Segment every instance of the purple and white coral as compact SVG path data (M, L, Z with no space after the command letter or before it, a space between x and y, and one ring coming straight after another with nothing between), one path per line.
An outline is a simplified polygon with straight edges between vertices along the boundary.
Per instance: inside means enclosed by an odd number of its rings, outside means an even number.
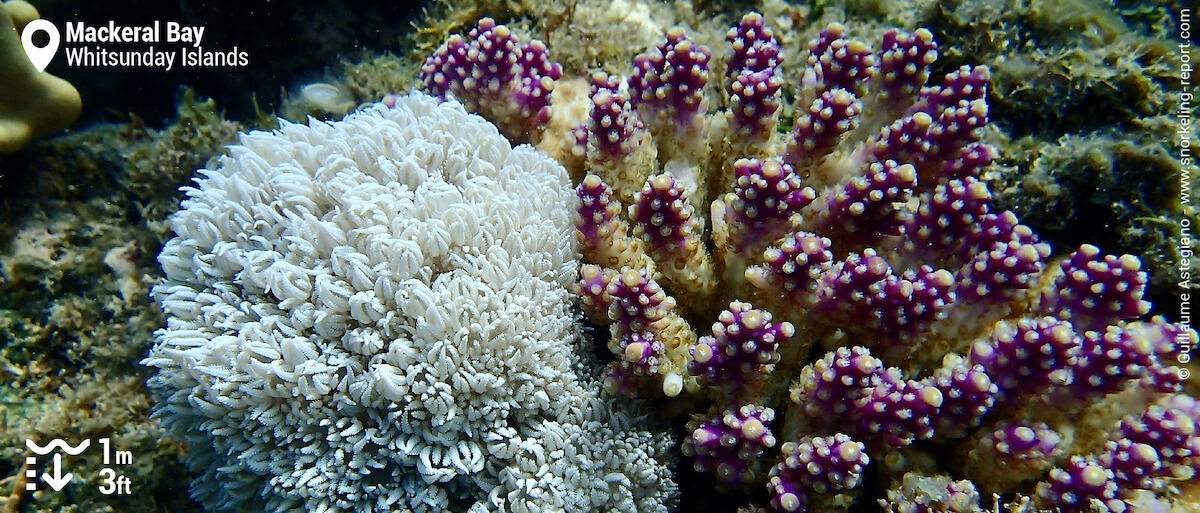
M768 427L774 419L774 410L754 405L745 405L738 408L725 409L713 417L705 419L698 418L689 423L688 429L691 434L684 440L683 449L685 454L696 458L695 470L712 472L724 483L734 485L749 483L756 479L756 474L761 472L759 458L765 449L773 448L777 440Z
M778 509L789 513L807 511L814 496L835 494L841 491L855 489L861 481L863 472L870 461L863 444L842 433L838 433L831 436L806 437L797 442L787 442L782 446L783 459L771 469L767 487L772 496L771 505Z
M764 16L751 13L729 30L723 64L682 29L670 29L661 45L634 59L632 77L593 75L587 116L569 121L572 152L586 152L577 223L586 262L580 283L584 308L596 321L614 325L608 347L617 356L607 375L613 388L634 394L660 385L669 397L688 391L679 408L707 404L760 404L780 412L779 432L801 442L781 459L810 454L806 464L821 465L819 457L799 449L847 436L878 460L902 446L909 457L928 449L956 452L947 461L988 492L1033 492L1040 504L1079 509L1094 498L1108 507L1126 503L1121 487L1162 493L1167 472L1177 475L1195 466L1193 435L1166 434L1181 421L1179 408L1135 413L1107 447L1090 438L1059 435L1067 418L1081 415L1097 423L1096 404L1123 393L1147 402L1182 389L1181 379L1166 358L1180 347L1172 339L1196 340L1187 327L1137 319L1149 310L1143 295L1147 281L1135 256L1105 254L1092 245L1060 258L1012 213L995 209L985 171L1000 155L982 139L989 120L989 70L982 66L961 66L942 77L931 77L940 50L930 30L887 31L876 48L852 38L844 25L830 24L808 43L807 68L790 72L783 67L783 48ZM692 423L689 450L699 466L723 476L745 476L739 484L763 484L762 473L740 470L768 467L771 450L752 450L750 459L728 457L712 440L741 444L726 419L749 422L733 408L725 414ZM901 511L969 511L980 501L974 483L911 472L897 488L898 469L883 469ZM776 509L826 508L815 480L783 478L791 470L783 461L770 487ZM971 470L968 454L1005 467L990 477ZM785 113L781 98L795 99L791 130L776 132ZM709 325L717 317L713 335L702 337L691 327ZM723 70L718 87L708 87L710 70ZM1086 426L1098 434L1112 426Z
M690 374L698 376L701 384L720 387L729 391L736 391L742 388L746 382L769 371L779 359L778 347L796 333L790 322L772 323L771 313L755 308L750 304L736 301L718 315L718 322L713 324L712 335L701 338L691 350Z
M688 138L696 136L703 123L704 105L704 89L709 77L709 60L712 54L708 48L691 40L683 29L677 28L668 31L666 41L650 53L637 56L634 60L634 71L629 82L631 98L643 119L655 134L670 133L672 137Z
M507 26L497 24L492 18L482 18L466 37L453 36L427 58L421 69L421 79L424 89L432 95L459 100L470 110L484 116L495 123L512 140L533 140L535 132L550 119L551 92L562 74L561 66L550 59L547 48L538 39L523 44Z

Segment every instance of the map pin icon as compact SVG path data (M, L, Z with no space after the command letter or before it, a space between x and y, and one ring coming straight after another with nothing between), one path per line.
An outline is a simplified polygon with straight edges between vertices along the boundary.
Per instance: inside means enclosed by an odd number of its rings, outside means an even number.
M22 31L21 38L24 49L31 63L41 72L47 67L56 53L60 42L60 34L55 25L45 19L38 19L28 23ZM39 48L33 43L33 34L39 31L46 32L49 40L47 45Z

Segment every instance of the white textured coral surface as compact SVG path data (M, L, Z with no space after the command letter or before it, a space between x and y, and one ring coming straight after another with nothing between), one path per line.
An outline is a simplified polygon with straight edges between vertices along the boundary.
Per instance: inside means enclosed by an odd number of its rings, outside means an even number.
M666 511L675 492L664 460L669 440L634 428L628 414L613 412L595 392L594 382L579 375L579 330L567 288L578 274L571 214L575 197L564 169L527 145L513 149L491 124L453 104L415 94L399 98L393 108L378 104L333 123L284 124L278 131L248 133L211 169L203 170L171 224L177 234L160 253L166 279L152 291L169 319L144 363L160 370L149 384L164 397L156 413L172 433L190 443L189 464L200 474L192 494L210 509L225 511Z

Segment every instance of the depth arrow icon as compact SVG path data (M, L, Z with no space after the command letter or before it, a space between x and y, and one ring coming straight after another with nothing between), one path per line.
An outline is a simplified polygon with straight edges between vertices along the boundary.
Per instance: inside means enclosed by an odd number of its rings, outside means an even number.
M71 481L73 474L69 472L64 475L61 474L61 463L62 455L56 453L54 456L54 474L52 477L48 472L42 474L43 481L44 481L56 491L60 491L64 487Z

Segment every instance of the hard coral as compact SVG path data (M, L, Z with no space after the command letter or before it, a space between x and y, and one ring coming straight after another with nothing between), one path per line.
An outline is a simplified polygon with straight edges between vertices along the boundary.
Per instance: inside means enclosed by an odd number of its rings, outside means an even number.
M1147 444L1119 434L1110 446L1101 442L1121 414L1142 415L1157 405L1182 402L1180 376L1168 357L1197 338L1190 328L1144 317L1146 275L1133 255L1107 255L1088 243L1060 259L1014 213L996 208L982 173L999 155L983 138L989 120L989 68L963 65L928 84L939 51L930 31L888 31L878 50L849 37L846 27L832 23L810 42L802 79L789 91L778 81L781 49L760 15L750 14L729 32L723 87L708 88L713 53L679 29L669 31L664 43L635 60L633 77L597 76L593 79L591 117L570 123L577 150L559 157L580 169L578 232L588 264L581 276L585 309L598 322L612 324L609 348L618 354L606 378L611 391L676 397L679 404L718 413L693 422L688 451L728 489L763 481L756 447L729 458L706 446L719 431L727 449L746 446L735 431L753 411L777 411L773 434L797 455L805 443L813 446L809 472L838 436L860 441L865 459L891 462L878 479L892 479L889 501L899 511L977 511L981 506L975 483L909 474L900 453L917 454L914 443L957 454L948 470L977 478L991 492L1036 494L1040 506L1070 508L1092 501L1114 511L1165 490ZM769 485L778 509L820 511L849 506L855 493L826 494L829 484L777 466ZM990 455L1010 462L997 479L967 454ZM789 133L779 133L782 94L797 99ZM691 328L719 317L710 338ZM1027 462L1034 455L1050 456L1057 470ZM1190 455L1172 468L1187 475ZM1197 411L1180 409L1180 414L1195 422ZM725 97L710 100L702 92L714 90ZM1056 433L1074 427L1069 440Z
M457 36L452 37L427 59L421 71L425 90L438 96L455 98L463 102L473 111L483 113L490 119L497 120L498 125L509 138L524 141L536 139L536 130L549 119L551 96L555 80L561 77L561 66L549 60L546 46L538 40L522 44L505 25L498 25L491 18L484 18L468 35L467 39Z

